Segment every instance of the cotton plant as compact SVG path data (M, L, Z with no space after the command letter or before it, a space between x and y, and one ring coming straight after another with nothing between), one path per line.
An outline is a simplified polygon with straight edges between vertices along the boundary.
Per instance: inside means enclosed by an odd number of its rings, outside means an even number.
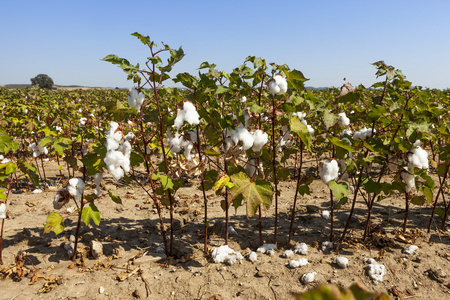
M338 163L335 159L331 159L331 160L326 159L319 163L319 174L321 178L321 179L325 184L329 184L329 182L333 180L337 180L339 175L339 168Z
M195 130L191 130L184 134L181 134L177 132L174 135L171 130L167 130L167 136L166 140L168 141L170 148L173 153L181 153L182 149L184 151L183 154L187 161L191 161L192 159L191 151L193 150L194 144L197 140L197 133Z
M355 140L359 140L363 141L371 137L372 137L372 130L373 129L364 127L364 128L361 129L353 133L353 139ZM373 133L376 133L376 131L374 128Z
M144 103L145 99L145 94L137 90L136 87L131 87L130 90L128 97L127 96L128 104L129 106L136 109L137 113L140 113L141 108Z

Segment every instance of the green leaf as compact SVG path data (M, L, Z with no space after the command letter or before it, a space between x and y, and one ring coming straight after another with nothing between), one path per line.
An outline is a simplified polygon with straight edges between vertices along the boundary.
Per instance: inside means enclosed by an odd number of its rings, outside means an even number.
M416 205L423 206L425 204L426 200L427 199L423 196L414 196L411 201L411 203L415 204Z
M327 130L332 127L336 124L339 118L338 116L328 111L330 110L326 109L324 111L324 122Z
M300 121L300 119L296 116L291 116L289 119L290 127L291 131L297 135L298 135L308 151L311 149L312 139L311 135L308 130L307 125L306 125Z
M161 183L164 190L171 189L173 190L173 183L171 179L168 175L164 175L157 173L152 174L152 180L157 180L159 179Z
M256 104L253 104L250 108L250 112L255 113L262 113L264 112L264 108L263 107Z
M108 190L108 193L113 202L117 203L118 204L123 204L121 198L119 196L115 196L111 191L112 190Z
M343 140L337 137L328 135L327 137L330 142L337 147L339 147L351 152L356 152L356 149L352 147L348 141L347 140Z
M43 138L39 141L39 146L42 147L44 147L50 145L52 142L52 138L48 136Z
M46 223L44 227L44 233L48 233L52 231L57 235L62 232L63 232L65 227L64 223L64 219L62 216L57 213L50 213L47 218Z
M431 204L433 203L433 192L431 188L429 187L424 187L423 192L423 194L428 202Z
M148 36L144 36L138 32L135 32L130 35L137 37L143 44L148 45L149 45L150 41L150 37Z
M335 183L337 182L333 180L329 182L329 188L331 189L336 200L340 200L343 198L348 196L348 187L347 183L343 182L339 183Z
M82 219L85 224L88 225L91 219L92 219L95 224L98 225L99 225L101 219L100 217L100 213L94 203L89 203L91 204L87 207L84 207L82 211Z
M6 175L11 174L16 172L16 164L9 162L6 167L5 169L5 173Z
M232 182L237 185L230 190L230 194L234 200L238 195L242 195L244 201L246 201L247 212L247 216L249 217L253 216L256 212L259 206L262 205L267 209L269 208L272 201L273 193L274 193L272 187L269 182L259 179L252 181L245 173L241 172L231 176Z

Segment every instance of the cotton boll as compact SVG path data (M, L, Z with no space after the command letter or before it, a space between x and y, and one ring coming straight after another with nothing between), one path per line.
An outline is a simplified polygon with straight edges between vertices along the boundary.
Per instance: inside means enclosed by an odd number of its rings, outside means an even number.
M415 245L410 245L406 247L401 251L404 253L410 255L414 253L415 251L419 249L419 247Z
M429 167L428 157L428 153L423 149L419 146L414 146L409 152L407 156L408 162L409 162L408 166L412 171L414 168L423 169L428 169Z
M177 116L174 121L174 125L173 126L178 129L180 129L184 122L185 118L185 111L183 110L178 110L177 115Z
M125 139L129 142L135 138L135 134L133 132L129 132L125 137Z
M38 194L43 192L42 189L34 189L32 193L34 194Z
M239 139L242 143L242 148L244 151L249 149L253 146L254 142L254 136L245 128L238 127L240 128L238 135Z
M322 210L322 218L326 220L328 220L330 217L330 212L328 210L324 210L323 212Z
M308 260L305 258L301 258L297 260L291 260L289 263L289 267L292 268L296 268L307 265L309 264Z
M79 127L85 126L86 124L87 118L83 117L79 119Z
M264 244L256 250L258 251L256 252L265 253L269 250L274 250L278 247L274 244Z
M330 161L326 159L320 163L319 166L319 174L323 182L327 184L331 181L337 179L339 174L339 168L338 164L336 160L332 160Z
M185 102L184 103L183 108L185 112L185 120L191 125L199 125L199 115L195 107L191 102L187 101Z
M246 103L247 99L245 96L243 96L240 101L242 103Z
M328 249L332 249L333 247L333 243L330 241L326 241L322 243L322 251L324 251Z
M338 124L339 126L344 127L348 126L350 124L350 120L349 119L346 115L345 112L337 114L339 115Z
M85 184L82 179L77 178L73 178L69 180L69 184L67 187L68 193L76 199L74 200L80 201L83 193L84 192Z
M415 188L415 178L414 174L411 174L408 167L404 167L404 171L403 169L401 173L401 178L405 181L406 187L406 192L408 193L413 189Z
M372 279L375 285L379 284L377 283L383 281L383 278L386 273L386 270L384 265L378 263L373 259L364 259L364 262L368 264L366 267L367 272L368 276Z
M301 282L305 285L306 285L313 282L315 278L315 275L312 271L311 273L307 273L302 275L300 279Z
M70 195L67 189L66 188L62 188L56 193L54 197L53 204L54 209L59 209L68 203L70 199Z
M262 130L256 130L253 135L254 136L254 140L253 144L252 149L254 152L259 152L262 148L268 141L268 134L263 132Z
M352 131L349 129L345 129L342 131L342 135L345 135L352 136Z
M297 245L294 248L294 252L298 254L305 255L307 255L308 249L307 245L305 243L301 243Z
M349 262L347 258L345 257L336 257L336 262L340 268L345 269L348 265Z
M1 203L0 206L0 219L5 219L6 217L6 205L3 203Z
M301 122L306 116L306 113L300 112L295 112L291 115L296 116L300 119Z
M307 129L311 136L314 137L315 133L315 130L313 129L311 125L307 125Z
M135 87L131 87L133 88L130 88L130 92L127 98L129 106L136 109L136 110L139 114L142 105L143 105L145 98L145 94L141 93L143 92L138 92L138 91Z
M280 75L275 75L268 83L269 92L274 95L284 93L288 92L287 91L287 82L285 78Z
M372 129L364 127L358 131L356 131L353 135L353 139L358 140L366 140L366 139L371 137L372 135ZM376 133L376 130L374 129L373 133Z
M103 173L97 173L96 175L95 173L93 180L94 178L94 182L96 186L96 190L95 193L98 197L100 193L100 188L101 182L103 178Z
M267 253L266 254L272 257L275 256L275 251L273 250L269 250L265 252Z
M247 259L252 262L256 262L257 260L257 253L253 251L251 252L247 255Z
M294 256L294 251L290 250L285 250L282 255L283 257L288 258Z

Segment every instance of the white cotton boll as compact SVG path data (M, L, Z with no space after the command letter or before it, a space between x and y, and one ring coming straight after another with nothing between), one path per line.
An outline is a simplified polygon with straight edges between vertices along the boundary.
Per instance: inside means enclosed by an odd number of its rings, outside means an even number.
M247 99L245 96L243 96L240 101L242 103L246 103Z
M371 279L372 279L374 284L377 285L378 283L383 281L383 278L386 273L386 270L384 265L378 263L374 260L369 262L369 260L367 260L368 265L366 266L367 272L367 273Z
M145 96L142 92L138 92L136 88L135 87L131 87L133 88L130 88L130 92L127 98L129 106L136 109L137 112L139 113L142 106L145 100Z
M3 160L4 158L4 156L2 155L0 155L0 160Z
M274 95L280 93L280 88L276 82L275 80L271 80L270 82L269 80L268 86L269 92Z
M414 253L415 251L419 249L419 247L415 245L410 245L406 247L401 251L404 253L410 255Z
M336 160L332 160L330 161L326 159L320 163L319 166L319 174L323 182L327 184L331 181L337 179L339 174L339 168L338 164Z
M350 120L349 119L346 115L344 111L343 113L339 113L338 116L339 116L338 123L339 126L344 127L348 126L350 124Z
M125 137L125 139L129 142L135 138L135 134L133 132L129 132Z
M177 116L174 121L174 125L173 126L178 129L180 129L184 122L185 118L185 114L186 114L184 110L178 110L177 115Z
M83 117L79 119L79 127L85 126L86 124L87 118Z
M296 116L302 121L306 116L306 113L300 112L295 112L291 115Z
M262 130L256 130L253 134L254 140L253 144L252 149L254 152L259 152L262 148L268 141L268 134L263 132Z
M103 178L103 173L96 173L93 178L94 180L94 184L96 185L96 189L95 193L98 197L100 193L100 188L101 182Z
M7 158L3 158L3 160L2 158L0 163L5 164L10 162L11 161Z
M277 247L275 244L268 243L270 244L264 244L257 249L257 252L264 253L265 253L270 250L274 250L278 248Z
M247 259L252 262L256 262L257 260L257 253L253 251L251 252L247 255Z
M6 217L6 205L3 203L1 203L0 206L0 219L5 219Z
M32 193L35 194L42 193L43 192L42 189L34 189Z
M328 220L330 217L330 212L328 210L324 210L323 212L322 210L322 218L326 220Z
M345 257L336 257L336 262L340 268L345 269L348 265L349 262L347 258Z
M352 131L349 129L345 129L342 131L342 135L345 135L352 136Z
M409 164L408 165L411 170L415 168L422 169L428 169L429 167L428 157L428 153L423 149L419 146L414 146L409 152L407 156Z
M62 132L62 128L60 126L56 126L54 127L57 132Z
M171 148L171 151L175 153L179 153L181 150L183 141L183 137L177 132L173 138L169 141L169 144Z
M183 110L185 111L185 115L184 119L191 125L199 125L199 115L195 107L191 102L187 101L185 103L184 101Z
M283 257L288 258L294 256L294 251L290 250L285 250L282 255Z
M226 263L230 265L234 264L237 260L242 260L243 258L239 251L238 253L232 249L227 245L223 245L214 249L212 253L212 257L215 263Z
M307 125L307 129L311 136L314 137L315 133L315 130L313 129L311 125Z
M187 161L191 161L192 159L191 152L193 148L193 143L189 142L188 141L185 145L184 143L184 155Z
M268 255L272 257L275 256L275 251L273 250L269 250L265 253Z
M313 282L315 278L315 274L312 272L304 274L303 274L300 279L301 282L305 285L306 285Z
M243 150L247 150L251 148L253 146L254 142L254 136L245 128L238 127L240 128L238 136L243 145L242 146Z
M27 107L24 111L25 114L28 114L28 110Z
M330 241L326 241L322 243L322 251L324 251L328 249L328 250L333 248L333 243Z
M404 171L403 169L401 173L401 178L405 181L406 187L406 192L408 193L413 189L415 188L415 178L414 174L411 174L408 167L404 167Z
M69 180L69 184L67 187L68 193L76 199L74 200L80 201L83 193L84 192L85 184L82 179L77 178L73 178Z
M416 140L413 145L415 147L420 147L421 145L421 140L419 139L420 140Z
M296 268L307 265L309 264L308 260L305 258L301 258L297 260L291 260L289 263L289 267L292 268Z
M280 75L275 75L274 78L280 90L279 93L286 93L287 91L287 82L285 78Z
M364 127L365 128L363 128L359 130L354 133L353 134L353 139L358 140L366 140L366 139L371 137L372 135L372 129ZM376 133L376 131L374 128L374 133Z
M294 251L295 253L303 255L307 255L308 250L308 246L304 243L301 243L299 244L294 247Z

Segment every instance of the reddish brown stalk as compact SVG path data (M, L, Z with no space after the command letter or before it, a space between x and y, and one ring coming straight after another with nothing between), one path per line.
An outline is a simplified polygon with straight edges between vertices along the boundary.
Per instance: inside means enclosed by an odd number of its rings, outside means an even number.
M276 169L276 153L275 132L276 112L275 101L275 97L273 94L272 99L272 152L272 163L274 180L275 194L275 211L274 232L274 244L277 245L277 237L278 215L278 181Z
M0 238L0 265L3 265L2 254L2 243L3 239L4 225L5 219L2 219L1 231ZM6 199L4 203L6 207L8 197L11 189L12 177L11 175L10 177L10 182L9 180L8 190L6 195Z
M288 245L290 245L291 238L293 229L293 226L295 215L296 204L298 195L298 191L301 180L301 172L303 161L303 142L304 141L300 140L300 160L297 177L296 191L295 192L294 201L291 215L291 219L289 231L288 240Z
M408 193L405 193L405 213L403 227L403 234L407 233L406 232L407 222L409 210L409 197Z

